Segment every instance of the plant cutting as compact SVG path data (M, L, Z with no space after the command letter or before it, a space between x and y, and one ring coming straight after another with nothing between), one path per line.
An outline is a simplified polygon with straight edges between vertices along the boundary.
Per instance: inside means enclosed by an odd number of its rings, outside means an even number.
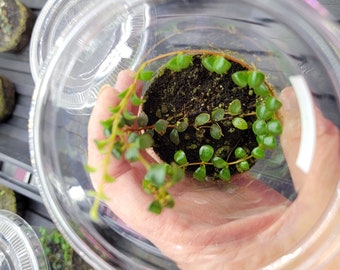
M148 210L159 215L163 209L173 207L176 202L168 190L187 175L199 181L220 182L231 183L233 175L246 172L254 165L257 160L265 158L266 151L274 150L277 145L277 138L282 132L282 126L277 113L282 104L275 96L272 88L266 80L265 74L240 60L224 53L206 50L183 50L157 56L142 63L136 72L134 81L126 90L119 94L119 104L110 109L111 117L101 122L106 138L96 142L97 148L105 157L102 166L104 176L97 190L91 194L95 199L91 212L91 217L96 218L100 201L107 198L103 187L106 182L110 183L117 180L108 173L110 158L125 159L131 162L141 162L147 171L142 182L143 190L152 197ZM159 158L158 162L150 162L143 157L143 151L153 151ZM138 92L138 81L144 81L145 94L141 97ZM99 169L93 168L90 163L86 168L90 174ZM131 111L131 106L136 108Z

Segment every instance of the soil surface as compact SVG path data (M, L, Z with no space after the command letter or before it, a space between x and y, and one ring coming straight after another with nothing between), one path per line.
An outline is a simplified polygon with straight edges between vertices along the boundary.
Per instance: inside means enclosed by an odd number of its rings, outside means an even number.
M158 119L165 119L172 125L186 117L189 119L189 127L185 132L179 133L180 143L177 145L170 141L169 135L172 129L168 128L166 134L162 136L155 132L154 135L154 150L164 162L172 163L175 152L180 149L185 151L189 162L195 162L199 161L199 148L203 145L208 144L214 147L216 155L230 162L237 160L234 155L234 151L238 146L242 146L249 154L257 144L256 137L252 130L252 123L256 120L256 116L247 116L244 118L248 123L248 129L244 130L237 129L231 124L232 117L219 122L223 135L219 141L211 137L209 128L213 123L209 123L197 129L193 124L197 115L204 113L210 113L217 108L223 108L226 112L230 103L235 99L240 99L242 106L242 113L248 113L255 110L256 100L256 96L248 87L240 88L231 80L231 74L237 71L246 70L244 66L228 59L233 65L226 74L220 75L214 72L209 72L201 63L201 59L202 55L197 55L193 57L193 63L186 69L179 72L174 72L168 69L163 68L151 83L145 94L146 101L143 107L144 112L149 116L149 125L153 125ZM207 166L207 172L209 176L214 176L216 170L211 166ZM235 166L231 166L230 170L232 174L238 171ZM190 166L188 170L193 171L198 167ZM250 159L249 162L253 166L254 160Z

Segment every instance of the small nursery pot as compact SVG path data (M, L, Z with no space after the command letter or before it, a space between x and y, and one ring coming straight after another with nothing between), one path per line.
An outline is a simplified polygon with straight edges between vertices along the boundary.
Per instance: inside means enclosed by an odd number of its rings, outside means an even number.
M72 245L95 269L196 269L200 266L206 269L255 269L259 268L276 269L308 269L312 267L328 268L340 249L339 232L340 224L339 172L334 161L339 151L338 139L334 140L339 124L340 62L339 31L332 19L320 6L310 7L306 2L237 0L219 1L95 1L86 1L79 12L71 13L72 20L57 36L57 42L46 59L41 62L34 58L30 60L36 63L37 84L33 98L30 125L30 144L33 164L43 199L56 224ZM162 239L155 233L143 233L143 227L133 231L135 223L124 223L104 201L97 206L98 220L93 222L89 213L93 205L93 188L89 172L85 169L87 162L87 123L102 85L114 85L120 70L133 70L137 72L145 62L163 55L191 50L208 51L227 55L264 74L274 96L279 97L284 88L293 86L297 100L296 106L286 94L282 94L282 106L293 120L287 123L283 120L283 132L290 129L290 136L296 135L288 152L280 146L251 167L248 173L255 179L255 186L242 178L220 186L220 196L199 201L195 194L203 190L209 194L212 185L202 182L187 199L191 203L189 209L198 210L202 219L211 211L221 210L218 215L219 220L229 219L241 224L221 237L216 238L203 248L210 254L201 253L196 259L178 261L193 245L177 245ZM44 14L46 22L50 17L57 22L58 13L66 14L77 1L67 1L69 5L63 10ZM169 57L150 62L147 68L156 72L168 62ZM276 195L269 198L264 194L270 189L276 190L282 200L271 205L262 203L277 199ZM213 252L221 245L228 247L224 253L227 263ZM220 207L216 199L232 198L232 206ZM256 219L256 228L243 226L251 218ZM152 85L151 80L144 83L144 92ZM322 120L323 125L317 125L324 116L330 121ZM119 209L125 209L130 202L126 202ZM176 207L167 211L177 214ZM277 141L284 146L284 137ZM257 191L246 197L249 190ZM231 248L233 243L238 243L237 248ZM291 158L292 149L296 157ZM139 211L134 218L138 221ZM286 160L293 160L288 166ZM179 215L178 222L183 222Z

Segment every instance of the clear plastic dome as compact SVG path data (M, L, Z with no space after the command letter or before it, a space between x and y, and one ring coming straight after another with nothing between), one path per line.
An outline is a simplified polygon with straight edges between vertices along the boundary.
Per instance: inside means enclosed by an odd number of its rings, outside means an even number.
M85 2L81 7L76 5L76 1L66 1L71 5L61 8L60 14L70 12L73 3L80 10L67 14L71 21L52 39L56 41L48 56L39 58L43 50L33 44L31 56L36 75L37 86L34 92L29 130L32 160L43 199L56 225L82 257L97 269L173 269L203 266L207 269L246 269L253 268L280 269L285 268L308 269L312 266L325 267L340 249L339 232L339 173L336 163L317 159L322 151L327 151L327 157L334 158L339 151L338 138L335 142L319 139L321 135L328 132L318 121L321 114L332 122L334 126L339 126L340 62L340 32L330 18L302 2L280 2L236 0L222 1L106 1L94 0ZM91 180L85 169L87 162L87 129L88 121L99 91L104 84L114 85L119 72L126 69L136 70L142 62L157 55L187 49L198 49L227 51L266 73L270 84L280 93L285 87L292 86L298 100L301 122L301 137L298 144L296 161L288 167L284 153L280 147L265 159L257 163L248 173L256 180L255 185L263 191L249 196L244 195L245 184L236 182L222 188L219 195L232 198L232 206L237 208L232 214L228 215L228 204L219 214L219 220L232 220L235 228L218 240L214 238L202 248L206 251L196 257L197 261L179 262L182 253L186 253L199 235L191 239L187 245L175 245L176 241L168 243L152 233L144 234L136 224L127 224L103 202L100 207L100 219L97 223L90 219L89 212L94 200L87 193L94 189ZM209 199L207 205L195 200L195 189L192 198L187 198L190 207L203 214L216 204ZM56 14L52 12L39 19L42 24L50 20L57 30L59 25L54 23ZM214 251L224 245L228 266ZM44 31L35 30L33 43L43 39ZM323 179L314 179L311 175L321 171L325 171ZM173 212L180 224L183 220L174 207ZM247 229L247 224L256 226L256 230ZM209 224L212 228L223 224Z

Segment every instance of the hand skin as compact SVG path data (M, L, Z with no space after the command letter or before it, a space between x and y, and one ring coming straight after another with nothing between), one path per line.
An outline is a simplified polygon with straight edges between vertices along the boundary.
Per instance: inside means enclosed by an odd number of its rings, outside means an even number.
M292 203L266 185L246 174L235 176L232 183L224 186L203 183L187 178L169 190L175 199L175 207L171 209L164 209L160 215L151 214L146 208L153 199L142 190L141 183L146 171L139 162L130 163L123 159L119 160L111 159L109 174L117 179L115 183L105 184L105 194L110 198L106 203L126 224L155 244L164 255L174 260L181 269L257 269L270 263L284 254L288 253L291 247L297 244L313 226L328 204L340 175L340 166L332 166L332 164L340 164L339 145L339 131L332 123L324 118L320 111L316 109L318 132L317 136L316 157L310 172L306 175L295 166L300 137L300 123L299 110L293 90L287 87L280 96L283 103L281 111L284 131L281 137L281 142L294 184L299 193L297 199ZM89 121L88 130L88 163L93 167L100 167L103 156L97 149L94 140L104 139L103 129L99 122L110 117L109 107L115 106L118 102L117 94L126 89L133 81L133 72L124 71L119 74L115 88L108 86L103 87ZM103 173L99 170L90 176L96 189ZM149 160L154 160L147 152L143 156Z

